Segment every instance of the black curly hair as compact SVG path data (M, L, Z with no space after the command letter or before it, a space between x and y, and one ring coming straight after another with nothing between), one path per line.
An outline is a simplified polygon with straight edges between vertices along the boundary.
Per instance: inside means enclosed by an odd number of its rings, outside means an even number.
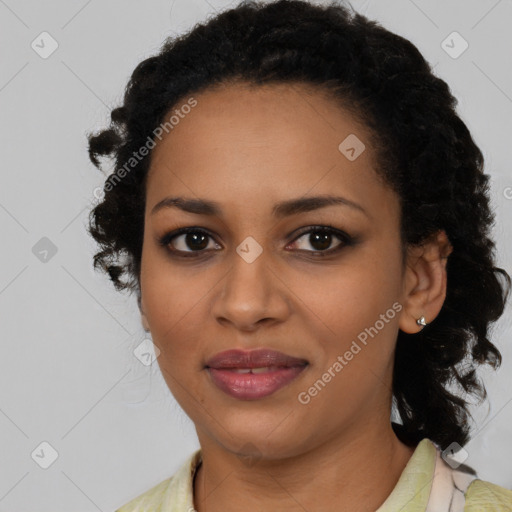
M385 29L380 24L335 1L321 7L302 0L281 0L273 2L243 2L194 27L186 34L166 40L158 54L143 60L135 69L126 88L123 104L112 110L110 128L88 136L90 160L101 170L100 157L114 157L116 169L105 181L103 198L90 212L88 231L101 247L94 257L94 267L107 271L116 289L136 291L140 307L140 270L143 239L146 179L151 153L140 149L154 146L161 125L184 98L219 85L246 83L256 86L266 84L307 84L327 93L365 125L371 135L371 144L379 164L378 175L400 197L402 248L418 245L440 230L444 230L453 248L447 262L447 295L440 314L419 333L412 335L398 331L393 380L393 401L405 431L414 442L427 437L443 448L454 442L464 445L469 439L469 396L486 399L485 387L476 374L477 366L486 363L496 369L501 363L501 354L489 339L489 326L503 314L512 282L506 271L494 266L495 246L489 234L495 219L489 201L489 176L483 173L483 156L455 109L457 102L445 81L435 76L430 66L411 42Z

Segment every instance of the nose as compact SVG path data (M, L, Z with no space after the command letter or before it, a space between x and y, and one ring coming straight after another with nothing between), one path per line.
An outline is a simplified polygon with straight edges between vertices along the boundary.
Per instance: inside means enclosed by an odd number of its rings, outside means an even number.
M270 325L284 322L290 313L290 303L287 293L288 289L276 270L272 269L267 260L262 253L255 261L249 263L235 253L232 266L225 276L220 286L220 291L215 295L212 312L217 322L225 326L230 325L241 331L253 332L265 325Z

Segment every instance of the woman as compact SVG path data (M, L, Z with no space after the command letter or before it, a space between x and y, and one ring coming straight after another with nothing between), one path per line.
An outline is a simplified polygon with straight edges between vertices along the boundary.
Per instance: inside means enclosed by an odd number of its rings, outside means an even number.
M500 365L501 354L488 338L489 326L501 316L510 288L510 277L494 263L494 244L487 234L493 220L482 154L455 110L456 101L445 82L436 77L413 44L339 4L321 7L295 0L270 3L245 2L164 45L159 54L141 62L132 75L121 107L112 110L112 127L89 137L91 160L100 167L100 156L113 156L117 168L104 184L105 199L91 211L90 233L101 246L94 263L108 272L116 288L136 291L144 325L159 352L158 363L172 394L195 424L200 447L173 476L122 506L118 512L209 510L408 511L511 510L512 492L480 479L459 460L470 434L467 396L486 397L475 371L480 364ZM460 395L447 388L453 381L463 389ZM400 421L389 420L394 410Z

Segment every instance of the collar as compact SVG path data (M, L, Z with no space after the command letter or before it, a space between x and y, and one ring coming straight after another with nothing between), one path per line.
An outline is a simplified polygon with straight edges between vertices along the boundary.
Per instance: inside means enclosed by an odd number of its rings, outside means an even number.
M403 471L394 489L382 505L378 508L376 512L395 512L398 510L407 510L407 512L422 512L426 510L432 487L433 478L438 450L432 441L425 437L417 446Z

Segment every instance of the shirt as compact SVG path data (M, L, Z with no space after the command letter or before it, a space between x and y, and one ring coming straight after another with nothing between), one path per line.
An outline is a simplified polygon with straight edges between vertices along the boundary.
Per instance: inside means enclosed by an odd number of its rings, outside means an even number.
M416 447L392 492L376 512L426 512L428 507L436 512L441 512L437 506L432 507L431 491L435 473L440 466L450 468L441 458L439 449L430 439L424 438ZM195 472L201 461L201 450L199 449L186 460L175 474L119 508L116 512L193 512L193 481ZM461 509L465 512L512 512L512 491L474 477L465 491L460 491ZM446 511L457 510L453 497L446 504ZM438 485L436 491L442 491ZM437 492L438 497L443 492Z

